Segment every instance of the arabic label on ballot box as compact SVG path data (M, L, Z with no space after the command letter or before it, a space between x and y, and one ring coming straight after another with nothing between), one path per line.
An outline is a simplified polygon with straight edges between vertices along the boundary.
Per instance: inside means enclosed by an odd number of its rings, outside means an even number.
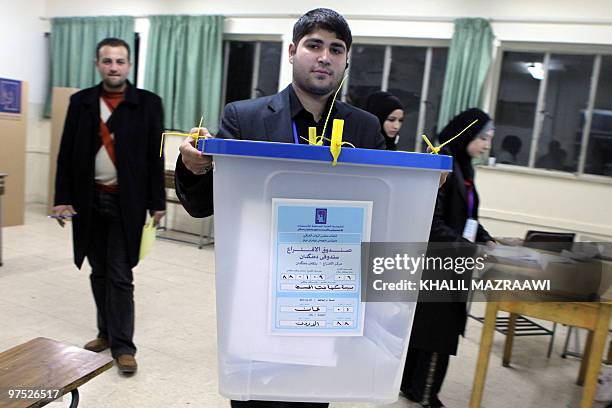
M361 302L361 243L370 239L372 202L359 201L273 199L271 276L270 319L271 334L310 336L361 336L363 332L363 322L366 304Z

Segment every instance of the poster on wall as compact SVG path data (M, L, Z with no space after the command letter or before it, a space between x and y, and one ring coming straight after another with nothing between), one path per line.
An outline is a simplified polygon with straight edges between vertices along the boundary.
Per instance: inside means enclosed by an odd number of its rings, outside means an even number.
M21 92L22 86L21 81L0 78L0 115L12 118L18 117L21 113Z

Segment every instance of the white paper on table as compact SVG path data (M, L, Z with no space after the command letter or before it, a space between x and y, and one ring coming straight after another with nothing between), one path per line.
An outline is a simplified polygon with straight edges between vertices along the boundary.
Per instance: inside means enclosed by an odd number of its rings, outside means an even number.
M522 246L507 246L498 244L493 249L487 248L486 250L486 254L501 259L512 262L525 263L531 263L539 265L542 270L546 269L549 263L576 263L572 260L562 256L544 253L538 251L534 249Z

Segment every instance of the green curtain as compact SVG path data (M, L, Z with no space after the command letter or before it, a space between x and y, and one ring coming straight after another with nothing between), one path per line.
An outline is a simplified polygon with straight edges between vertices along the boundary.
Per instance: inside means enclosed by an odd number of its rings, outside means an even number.
M223 16L204 15L206 16L151 16L147 51L145 75L145 88L159 95L164 100L164 124L167 129L189 130L197 125L202 115L204 116L204 125L213 133L217 132L221 106L223 27L224 20Z
M99 79L94 63L96 46L98 42L107 37L114 37L122 39L128 43L131 52L130 59L134 62L134 18L127 16L115 16L111 17L85 17L51 18L51 50L50 61L51 65L49 87L45 104L45 117L50 116L51 100L51 88L56 87L65 87L86 88L95 85ZM133 82L133 68L129 78Z
M463 18L455 20L454 32L450 47L443 88L440 111L438 118L438 131L442 130L445 125L456 115L466 109L479 106L482 86L491 62L491 58L494 35L489 22L481 18Z

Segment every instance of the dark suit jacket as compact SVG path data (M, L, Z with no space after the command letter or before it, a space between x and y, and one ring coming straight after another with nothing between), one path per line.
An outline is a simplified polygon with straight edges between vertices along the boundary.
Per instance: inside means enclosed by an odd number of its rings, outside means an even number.
M238 101L226 105L217 137L221 138L265 141L285 143L294 143L289 96L289 86L277 94L250 100ZM189 214L195 217L205 217L213 214L212 172L199 176L194 175L184 167L180 155L176 165L176 176L175 180L177 194L181 202ZM385 149L385 142L380 132L380 125L378 120L374 115L340 101L336 101L336 113L333 118L345 120L343 135L343 141L347 141L360 148L375 149Z
M149 91L138 89L128 84L123 101L113 113L107 125L114 136L121 215L127 242L131 266L137 265L142 230L146 216L146 210L156 211L165 209L164 170L163 158L159 154L161 135L163 131L163 115L161 99ZM74 263L80 268L89 248L91 235L92 209L94 197L95 156L101 145L99 130L101 85L76 92L71 98L57 160L57 168L54 205L72 205L77 213L72 222L73 235Z

